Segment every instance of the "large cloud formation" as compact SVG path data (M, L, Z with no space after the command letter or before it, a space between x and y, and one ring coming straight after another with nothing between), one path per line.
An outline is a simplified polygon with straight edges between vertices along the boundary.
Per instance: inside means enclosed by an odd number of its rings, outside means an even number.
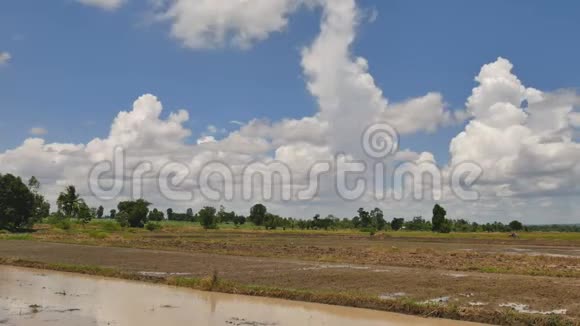
M172 189L189 189L196 192L212 185L198 183L195 177L209 164L226 161L231 173L231 182L239 184L248 165L263 172L275 172L281 163L292 171L292 180L274 179L267 181L285 189L305 186L315 162L332 162L338 152L351 159L373 163L362 151L360 141L364 129L372 123L387 121L403 136L419 132L433 132L442 127L469 118L466 128L450 142L450 162L441 168L444 178L464 162L476 162L485 172L476 186L481 195L480 201L466 203L456 199L448 188L443 189L439 200L452 207L456 217L507 218L509 212L527 221L541 221L547 213L569 216L573 207L556 204L570 203L566 196L577 195L580 175L580 148L575 139L580 120L575 108L579 103L579 96L570 90L548 93L524 86L512 72L512 64L503 57L483 66L476 80L478 85L467 100L465 111L451 112L446 108L442 94L433 92L398 103L390 103L372 77L368 61L351 53L361 15L355 0L311 0L201 1L173 0L158 2L159 17L171 22L171 35L188 48L247 47L286 27L290 14L304 6L319 6L322 10L320 32L311 45L303 49L301 62L309 91L317 101L319 110L314 116L270 122L258 118L245 124L236 123L240 128L222 137L213 126L194 143L190 141L191 131L184 127L190 116L186 110L171 113L166 119L162 118L162 104L154 95L146 94L137 99L130 110L117 114L107 138L93 140L86 144L48 144L41 138L29 138L19 147L0 154L0 172L39 177L51 201L65 184L76 184L89 202L113 206L116 200L143 195L160 207L199 207L208 202L200 196L177 202L169 200L161 195L157 178L170 163L188 172L186 176L167 186ZM322 177L315 198L307 201L284 201L276 197L267 204L279 213L297 217L307 217L317 212L348 216L359 206L372 205L387 209L389 214L407 216L418 213L428 214L432 201L377 201L370 192L353 201L344 201L337 196L331 176ZM124 187L118 196L110 201L93 197L89 189L87 179L92 168L104 160L112 160L118 147L126 152L125 177L107 174L108 182L120 180ZM436 159L432 153L418 153L405 148L384 161L392 166L404 161L420 166L434 166ZM246 210L258 197L242 198L238 196L226 205L232 208ZM137 190L128 177L135 173L136 166L144 168L142 185ZM433 186L427 182L414 182L416 187ZM386 185L385 192L393 194L395 185Z

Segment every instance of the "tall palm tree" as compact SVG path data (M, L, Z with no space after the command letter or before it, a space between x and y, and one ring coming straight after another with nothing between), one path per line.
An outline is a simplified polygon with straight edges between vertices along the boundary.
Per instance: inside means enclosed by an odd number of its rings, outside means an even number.
M71 185L66 187L65 192L61 192L57 200L58 209L66 216L70 217L74 217L78 211L79 205L81 200L79 194L77 194L75 186Z

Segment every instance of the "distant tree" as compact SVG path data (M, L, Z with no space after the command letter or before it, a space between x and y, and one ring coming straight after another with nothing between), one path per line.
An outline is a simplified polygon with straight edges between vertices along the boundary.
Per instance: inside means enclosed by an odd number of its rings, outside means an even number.
M407 230L416 231L430 231L432 230L431 223L423 219L422 216L417 216L412 219L412 220L405 223L405 226Z
M168 220L173 220L173 210L172 208L168 208L167 211L166 210Z
M34 176L33 176L29 179L28 184L28 186L31 191L38 191L40 188L40 183L36 177Z
M397 231L401 229L403 227L404 223L404 218L393 218L392 223L391 221L391 226L392 230Z
M199 219L200 217L200 222L204 229L213 229L217 228L217 222L216 211L215 207L207 206L203 208L198 212Z
M87 204L81 199L78 203L77 213L77 217L79 220L83 225L87 224L92 220L94 216L93 213Z
M149 214L148 219L151 221L163 221L164 219L164 213L155 208Z
M378 230L382 230L384 229L386 224L387 224L384 218L384 215L382 210L378 208L374 208L370 213L370 218L374 227Z
M357 212L358 212L358 221L359 227L364 228L368 228L373 226L371 215L366 211L362 208L359 208Z
M40 183L36 177L32 176L28 182L28 186L29 190L33 193L34 197L33 214L31 217L33 223L37 222L50 215L50 205L45 199L39 192L40 187Z
M440 227L439 228L438 232L443 233L450 233L452 230L453 225L452 221L448 220L449 219L444 219L444 220Z
M111 219L115 219L116 217L117 211L115 209L111 209L110 212L110 217Z
M356 216L354 218L353 216L352 223L355 228L359 228L361 225L360 217Z
M119 212L115 214L115 218L118 223L123 227L128 227L130 226L129 219L129 214L125 211L119 211Z
M234 222L236 215L234 211L228 212L226 211L224 206L222 204L217 214L218 221L221 223L230 223Z
M432 226L432 230L435 232L441 232L442 230L443 225L445 222L446 213L445 209L438 204L435 204L434 208L433 209Z
M128 201L120 202L118 205L119 214L123 212L127 214L128 223L130 227L137 227L142 228L146 224L149 211L148 206L152 204L142 199L134 201Z
M58 210L63 213L67 217L76 217L78 212L80 198L80 194L77 194L75 186L70 185L66 187L65 192L61 192L57 199Z
M250 213L249 220L253 223L258 226L262 226L264 224L266 215L267 213L267 208L262 204L256 204L250 209Z
M264 219L264 223L263 223L266 229L273 230L283 225L283 219L279 216L274 214L268 213L266 213L266 215Z
M519 231L523 230L524 226L523 225L520 221L514 220L515 221L511 221L508 226L511 231Z
M247 219L243 216L235 216L235 217L233 221L236 226L242 225L245 224L246 220Z
M194 213L192 208L188 208L186 211L186 215L188 216L190 221L192 221L194 218Z
M104 210L103 206L99 206L96 212L96 216L99 220L100 219L102 218L104 214Z
M450 221L452 225L452 229L457 232L470 232L472 228L471 224L466 220L464 219L460 219L456 220Z
M30 191L29 187L23 183L20 177L16 177L10 174L0 175L0 229L6 229L11 231L15 231L26 227L30 227L34 221L33 219L35 203L35 197L34 193Z

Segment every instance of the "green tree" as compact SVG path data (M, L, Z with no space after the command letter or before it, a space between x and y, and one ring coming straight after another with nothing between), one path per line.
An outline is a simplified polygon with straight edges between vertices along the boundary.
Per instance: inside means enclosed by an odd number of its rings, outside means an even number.
M362 228L368 228L373 226L371 215L367 211L362 208L359 208L358 210L359 226Z
M250 213L249 220L253 223L258 226L262 226L264 224L267 212L267 208L262 204L256 204L250 209Z
M149 215L148 219L151 221L163 221L164 219L164 214L156 208L149 213Z
M32 226L36 196L32 193L27 185L23 183L20 177L16 177L10 174L2 175L0 173L0 229L6 229L11 231L15 231L23 228Z
M404 218L393 218L392 223L391 221L391 226L392 230L397 231L401 229L403 227L404 223Z
M279 216L274 214L268 213L266 213L266 215L264 219L264 225L266 229L273 230L282 225L282 218Z
M142 228L146 224L149 211L148 206L152 204L142 199L134 201L128 201L120 202L118 205L119 214L124 211L127 215L128 223L130 227L137 227Z
M116 217L117 211L115 209L111 209L110 212L110 217L111 219L115 219Z
M213 229L217 228L217 223L216 210L215 208L210 206L206 206L199 211L197 215L199 216L201 225L206 229Z
M217 214L218 221L221 223L230 223L234 222L236 215L234 211L228 212L226 211L224 206L222 204Z
M378 230L382 230L385 228L386 222L384 218L384 215L382 210L378 208L374 208L370 213L370 218L374 227Z
M102 218L104 214L104 210L103 206L99 206L96 212L96 216L99 220L100 219Z
M39 192L40 186L40 182L36 179L37 178L33 176L29 179L28 184L29 190L32 192L35 198L33 208L33 214L32 216L33 222L37 222L50 215L50 205L45 199Z
M245 224L246 220L247 219L243 216L235 216L233 221L236 226L242 225Z
M511 231L519 231L523 230L524 226L523 225L520 221L514 220L515 221L511 221L508 226Z
M166 210L168 220L173 220L173 210L172 208L168 208L167 211Z
M85 225L89 223L93 218L94 216L92 211L86 203L81 199L78 203L77 213L77 217L82 224Z
M71 185L66 187L65 192L61 192L57 199L58 210L63 213L67 217L76 217L78 213L79 206L80 196L81 195L77 194L75 186Z
M119 211L119 212L115 214L115 218L119 224L123 227L128 227L130 226L129 221L129 215L127 212L123 211Z
M441 232L444 224L446 220L446 212L444 208L438 204L436 204L433 209L432 226L432 230L435 232Z

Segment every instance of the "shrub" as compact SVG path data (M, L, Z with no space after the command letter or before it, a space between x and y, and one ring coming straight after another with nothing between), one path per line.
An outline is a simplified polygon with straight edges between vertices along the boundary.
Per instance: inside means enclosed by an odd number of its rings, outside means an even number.
M153 231L161 229L162 227L160 223L152 222L148 222L145 226L146 229L150 231Z
M92 230L88 233L90 237L97 239L104 239L108 237L109 235L108 233L100 231L94 230Z
M127 212L123 211L120 212L116 214L116 219L118 223L121 227L127 227L130 225L129 222L129 216Z
M52 213L45 221L46 223L55 227L59 229L66 230L70 230L72 226L71 220L60 213Z

